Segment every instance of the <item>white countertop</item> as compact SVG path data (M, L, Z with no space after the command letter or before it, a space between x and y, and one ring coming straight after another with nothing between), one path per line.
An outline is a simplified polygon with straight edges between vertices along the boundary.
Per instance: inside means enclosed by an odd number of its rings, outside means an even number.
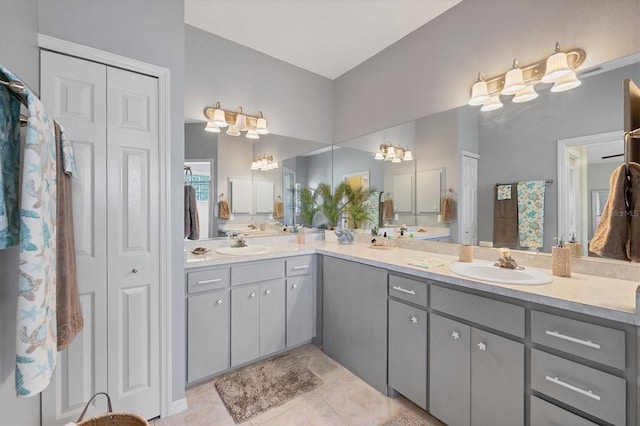
M386 269L390 271L403 273L447 283L452 285L504 296L630 324L640 325L640 316L636 311L636 291L640 282L573 273L570 278L566 278L554 276L551 284L533 286L498 284L469 279L457 275L449 270L448 264L458 258L453 256L400 248L371 248L368 244L356 243L349 245L341 245L335 242L326 242L322 241L310 241L305 244L285 243L271 245L272 249L269 253L253 256L238 256L218 254L214 249L205 255L197 256L187 253L185 265L187 270L197 267L228 264L287 256L316 253L336 257ZM429 269L408 265L409 260L424 260L429 258L437 258L445 262L444 266Z

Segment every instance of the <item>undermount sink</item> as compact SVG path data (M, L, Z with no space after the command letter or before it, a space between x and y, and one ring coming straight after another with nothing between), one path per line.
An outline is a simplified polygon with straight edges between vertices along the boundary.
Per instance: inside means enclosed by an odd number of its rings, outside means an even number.
M216 250L217 253L229 255L255 255L262 254L270 252L272 248L268 246L254 245L242 247L223 247Z
M456 262L452 262L449 267L452 272L459 275L470 278L479 280L505 284L518 285L542 285L551 283L553 280L552 276L542 271L526 268L522 270L517 270L497 267L492 264L472 262L473 263Z

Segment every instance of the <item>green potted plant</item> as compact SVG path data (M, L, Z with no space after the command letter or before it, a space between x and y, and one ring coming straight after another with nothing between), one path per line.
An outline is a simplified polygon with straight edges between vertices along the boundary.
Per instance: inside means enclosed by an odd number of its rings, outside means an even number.
M346 195L347 201L345 212L350 221L350 222L354 229L360 228L368 221L372 219L370 204L371 194L376 190L362 187L356 188L347 185Z
M348 201L346 198L346 194L350 187L346 182L341 182L333 192L330 184L326 183L320 183L317 188L316 191L317 196L321 199L320 210L325 216L327 220L327 225L328 229L333 230L336 228L346 208Z
M307 187L302 187L299 192L300 204L300 217L303 222L306 226L311 227L316 214L320 209L316 201L316 193L311 189Z

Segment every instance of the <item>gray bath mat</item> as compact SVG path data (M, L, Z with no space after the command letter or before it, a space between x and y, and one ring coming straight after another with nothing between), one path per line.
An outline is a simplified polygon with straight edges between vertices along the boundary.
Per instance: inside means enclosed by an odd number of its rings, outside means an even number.
M215 385L217 390L230 414L236 423L241 423L269 409L283 404L292 398L310 391L320 384L321 380L310 371L294 356L288 354L262 361L218 378Z

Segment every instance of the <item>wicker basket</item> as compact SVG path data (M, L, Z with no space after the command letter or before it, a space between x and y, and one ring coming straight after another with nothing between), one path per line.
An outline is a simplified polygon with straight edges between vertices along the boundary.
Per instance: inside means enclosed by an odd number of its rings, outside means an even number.
M108 394L104 392L99 392L92 396L88 402L76 423L77 426L149 426L149 424L145 418L136 413L130 412L114 412L112 406L110 398ZM98 416L83 420L83 418L89 406L95 397L101 394L107 396L107 406L108 412Z

